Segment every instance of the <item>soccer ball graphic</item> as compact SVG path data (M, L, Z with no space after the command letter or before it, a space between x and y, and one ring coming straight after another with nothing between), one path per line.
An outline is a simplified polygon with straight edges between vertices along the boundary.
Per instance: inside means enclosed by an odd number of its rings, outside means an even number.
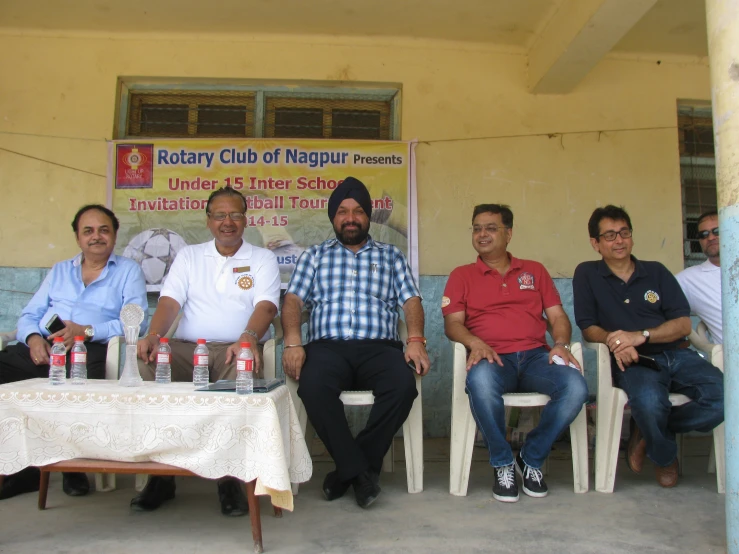
M122 255L136 261L142 268L147 284L147 291L156 291L160 290L166 276L178 252L187 244L179 234L164 228L154 228L143 231L132 238L124 250Z

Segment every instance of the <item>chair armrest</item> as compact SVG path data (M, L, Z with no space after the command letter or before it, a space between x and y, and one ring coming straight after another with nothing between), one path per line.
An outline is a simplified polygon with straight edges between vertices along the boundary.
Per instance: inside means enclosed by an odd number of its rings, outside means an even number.
M723 356L723 345L719 344L718 345L714 345L710 353L711 355L711 363L723 372L724 368L723 367L724 363Z
M716 345L710 342L707 335L707 329L704 323L700 322L697 329L691 329L691 332L688 338L692 346L698 350L710 354Z
M114 336L108 341L107 350L105 372L105 379L112 380L116 380L119 378L120 356L120 349L121 341L125 346L125 341L122 341L123 336Z
M596 351L597 357L597 366L598 394L605 393L613 389L613 383L611 369L610 353L607 346L602 343L593 343L582 340L582 346Z
M0 350L4 349L10 342L16 341L17 330L12 331L0 333Z
M583 348L581 342L574 342L570 344L570 349L571 353L576 359L580 366L580 371L584 376L585 371L585 367L583 359Z

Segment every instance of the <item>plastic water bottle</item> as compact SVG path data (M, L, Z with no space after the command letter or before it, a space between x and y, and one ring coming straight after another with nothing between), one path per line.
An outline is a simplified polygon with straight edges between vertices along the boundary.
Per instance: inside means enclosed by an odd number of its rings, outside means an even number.
M165 338L160 338L160 342L157 354L157 365L155 371L155 383L166 384L171 383L171 348L169 345L169 339Z
M250 347L250 343L246 342L240 342L240 350L237 359L237 367L236 390L237 394L253 394L253 372L254 356Z
M207 386L209 383L209 353L205 339L198 339L196 348L195 348L193 356L193 385L198 388Z
M50 385L61 385L65 384L66 378L66 349L62 337L55 337L51 351L49 375L49 381Z
M74 344L71 351L71 383L74 385L85 385L87 381L87 367L86 363L87 355L87 350L84 342L85 338L82 336L76 336L74 339Z

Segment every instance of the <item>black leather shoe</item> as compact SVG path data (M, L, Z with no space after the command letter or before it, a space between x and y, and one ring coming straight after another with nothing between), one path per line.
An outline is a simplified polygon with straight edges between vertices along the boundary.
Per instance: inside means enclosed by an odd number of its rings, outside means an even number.
M345 482L341 481L338 476L338 472L336 470L327 474L324 480L322 489L324 496L327 501L331 501L342 497L350 487L352 481Z
M83 496L89 493L90 487L89 481L87 475L84 473L63 473L63 492L69 496Z
M40 486L40 470L36 467L28 467L15 474L9 475L4 478L3 484L0 490L0 500L10 498L20 494L38 491Z
M359 474L352 482L354 489L356 501L361 508L368 508L377 498L381 490L379 486L372 477L369 472L366 471Z
M233 478L229 478L218 483L218 490L219 500L221 504L221 511L223 515L235 517L246 515L249 509L248 505L248 501L240 481Z
M166 501L174 498L176 487L174 477L168 476L151 476L145 488L135 497L131 500L130 505L131 509L135 511L144 512L152 511L158 508Z

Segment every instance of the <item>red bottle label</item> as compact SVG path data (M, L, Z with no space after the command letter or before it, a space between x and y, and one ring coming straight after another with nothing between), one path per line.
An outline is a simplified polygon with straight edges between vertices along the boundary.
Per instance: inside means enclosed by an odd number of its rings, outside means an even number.
M195 366L202 365L207 366L209 363L209 355L194 354L193 359L193 365Z
M253 360L247 359L237 359L237 371L244 371L253 372Z
M158 353L157 356L157 363L160 364L170 364L171 362L171 353Z
M66 356L67 355L64 354L60 355L51 355L51 361L50 365L57 366L65 366L66 364Z
M86 362L87 353L83 352L72 352L71 355L71 360L73 364L85 364Z

